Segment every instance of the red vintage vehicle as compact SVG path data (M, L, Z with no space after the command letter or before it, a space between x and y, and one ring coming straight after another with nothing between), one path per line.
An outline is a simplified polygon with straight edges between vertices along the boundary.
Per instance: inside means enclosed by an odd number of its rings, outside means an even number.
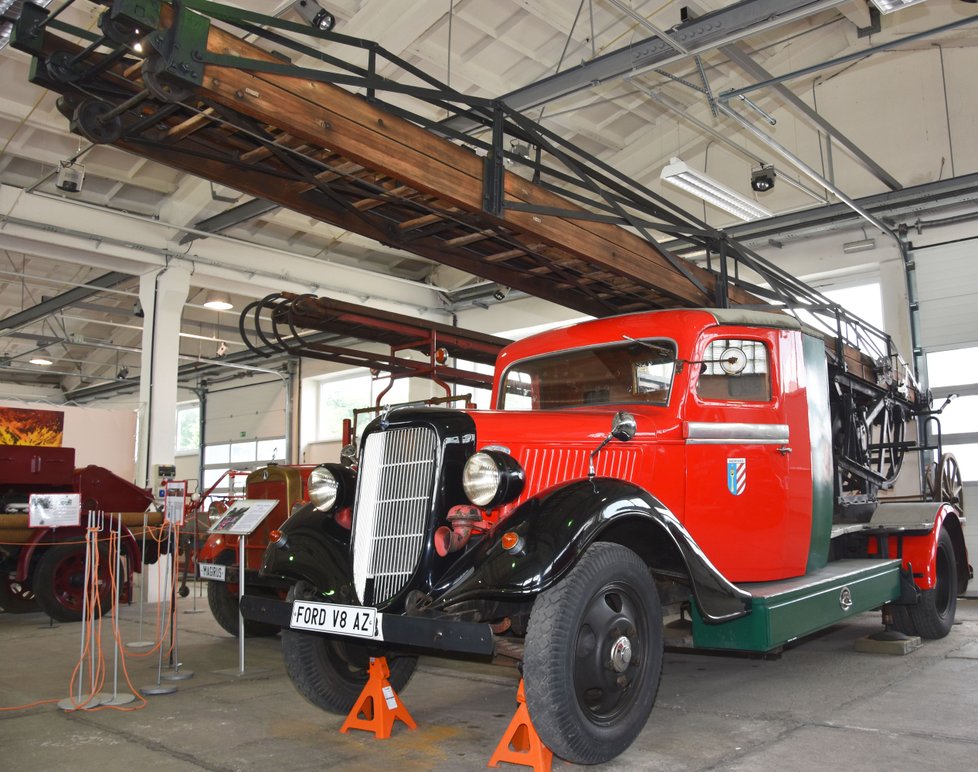
M272 464L247 474L243 498L254 499L276 499L278 503L261 524L245 541L245 585L249 594L284 598L291 583L258 575L262 557L272 531L281 527L296 505L308 499L307 484L316 465L282 465ZM216 620L223 629L236 637L239 633L239 571L240 537L221 534L209 535L195 558L199 577L207 582L208 604ZM279 631L280 625L245 620L245 635L260 636L276 635Z
M143 513L154 503L152 494L119 477L105 468L93 465L74 469L74 448L1 446L0 453L0 606L7 612L33 611L38 607L54 619L60 621L78 621L82 616L85 561L85 518L88 512L101 511L107 513L104 527L98 536L100 555L107 556L108 533L116 528L117 518L122 517L122 543L126 569L119 595L123 600L130 599L132 574L142 570ZM27 504L31 493L80 493L82 508L82 522L78 527L28 528ZM101 560L99 576L100 597L102 613L111 608L113 597L110 586L108 560ZM146 563L155 563L166 543L147 537L145 547ZM153 511L146 518L148 526L159 526L163 515Z
M864 611L882 607L884 621L905 633L936 639L951 630L957 599L971 577L962 531L960 484L942 484L944 502L925 491L913 500L886 501L907 448L902 426L913 416L932 418L933 411L893 362L878 362L871 380L846 353L788 315L735 309L658 311L589 322L516 342L499 354L490 412L408 407L387 411L365 428L355 469L325 464L332 478L329 506L302 506L289 518L265 553L261 575L295 584L286 602L246 596L242 611L249 619L282 626L286 667L300 693L324 709L346 713L358 697L370 655L387 655L395 690L406 685L420 650L489 655L498 635L522 642L526 701L537 732L555 754L577 763L599 763L620 754L643 728L655 700L662 664L664 615L690 617L692 647L766 652Z

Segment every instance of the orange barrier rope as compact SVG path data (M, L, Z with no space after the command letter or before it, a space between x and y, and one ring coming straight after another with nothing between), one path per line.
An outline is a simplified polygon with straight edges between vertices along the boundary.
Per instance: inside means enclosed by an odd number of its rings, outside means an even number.
M128 712L142 709L149 703L133 684L126 663L126 656L141 658L159 651L165 638L165 623L162 617L162 603L156 603L156 642L152 649L138 653L126 653L116 612L112 626L112 639L120 654L121 668L125 682L138 700L138 704L125 706L113 705L89 706L93 698L103 690L107 673L105 655L102 642L103 632L102 597L114 598L120 577L115 572L115 556L122 546L115 531L110 529L107 536L98 536L104 530L100 527L87 526L85 540L48 542L43 544L89 544L90 571L84 591L84 622L87 632L80 653L69 678L69 699L72 709L100 710L107 709ZM58 698L37 700L20 706L0 707L0 712L22 711L42 705L61 702ZM91 668L88 677L89 693L75 695L78 678L87 661ZM160 526L148 526L144 534L161 546L166 537L167 528ZM162 599L164 589L175 592L177 577L173 569L168 589L163 587L163 572L157 572L157 592ZM101 565L102 557L101 543L107 543L107 564L108 584L101 587ZM179 544L179 527L174 527L174 543ZM173 640L166 653L173 653Z

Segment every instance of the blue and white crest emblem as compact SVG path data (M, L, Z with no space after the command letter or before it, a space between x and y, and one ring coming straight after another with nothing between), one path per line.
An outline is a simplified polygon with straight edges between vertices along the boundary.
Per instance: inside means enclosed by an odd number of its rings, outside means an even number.
M742 458L727 458L727 485L728 489L732 495L739 496L744 492L746 485L746 459Z

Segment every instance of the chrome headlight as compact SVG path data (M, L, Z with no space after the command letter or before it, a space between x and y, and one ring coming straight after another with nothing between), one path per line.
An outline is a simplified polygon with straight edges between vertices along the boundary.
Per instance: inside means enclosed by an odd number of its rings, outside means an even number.
M463 470L463 489L466 495L473 504L480 507L491 508L507 503L517 498L523 489L525 474L518 462L508 454L499 451L487 450L475 454L468 459Z
M323 511L327 511L333 508L339 498L340 490L340 481L328 467L318 467L310 472L307 485L309 499L316 509Z

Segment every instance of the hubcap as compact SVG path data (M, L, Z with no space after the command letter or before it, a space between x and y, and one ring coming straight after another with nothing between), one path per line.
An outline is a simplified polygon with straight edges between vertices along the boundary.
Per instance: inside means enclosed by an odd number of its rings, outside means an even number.
M613 643L611 651L611 661L612 667L616 672L621 673L627 669L632 657L632 648L630 640L625 636L621 636Z
M611 725L627 712L640 695L634 685L640 683L648 666L648 660L644 632L649 624L643 604L628 585L611 581L593 595L585 609L577 635L573 678L579 705L591 722L600 725Z

